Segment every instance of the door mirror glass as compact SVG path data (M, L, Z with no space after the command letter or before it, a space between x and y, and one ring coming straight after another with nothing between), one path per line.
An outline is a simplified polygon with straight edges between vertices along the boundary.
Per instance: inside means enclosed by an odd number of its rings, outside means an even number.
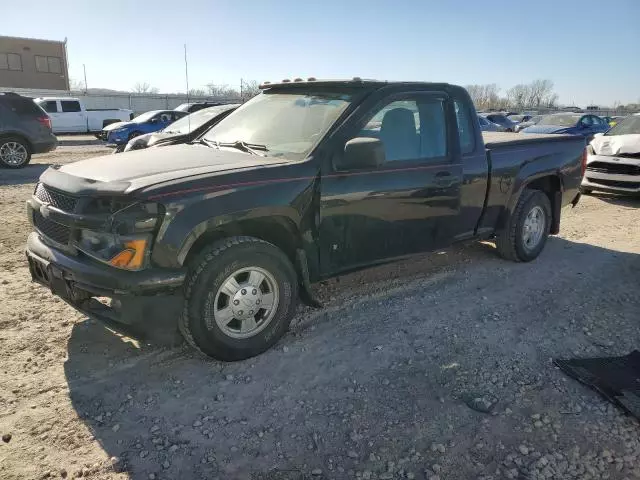
M345 145L344 151L339 162L335 165L337 170L341 171L377 168L385 162L385 151L383 143L380 139L367 137L357 137L348 141Z

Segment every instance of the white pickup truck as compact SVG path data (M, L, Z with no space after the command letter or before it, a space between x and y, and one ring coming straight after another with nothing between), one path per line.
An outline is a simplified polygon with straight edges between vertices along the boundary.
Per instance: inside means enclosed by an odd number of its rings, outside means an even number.
M67 97L43 97L34 99L34 102L44 109L48 114L51 120L53 133L90 132L99 132L106 126L112 123L131 120L133 112L131 110L121 109L87 109L79 99Z

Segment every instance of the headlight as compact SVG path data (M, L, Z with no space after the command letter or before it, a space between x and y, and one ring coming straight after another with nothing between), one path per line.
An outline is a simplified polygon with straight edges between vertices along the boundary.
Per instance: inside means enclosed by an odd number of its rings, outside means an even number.
M81 230L79 240L75 245L78 249L93 258L118 268L130 270L140 270L146 266L151 242L151 235L123 236L117 234L101 232L97 232L89 230Z
M591 144L588 144L586 148L588 156L589 155L595 155L594 149L593 148Z
M121 134L126 132L126 128L117 128L119 129L115 129L110 132L112 134Z

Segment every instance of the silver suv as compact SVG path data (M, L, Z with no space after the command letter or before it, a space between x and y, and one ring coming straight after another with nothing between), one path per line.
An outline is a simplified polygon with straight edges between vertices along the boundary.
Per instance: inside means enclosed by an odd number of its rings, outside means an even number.
M50 119L44 110L34 103L33 99L9 92L0 92L0 166L10 168L22 168L28 164L32 154L44 153L54 150L57 146L57 139L52 132Z

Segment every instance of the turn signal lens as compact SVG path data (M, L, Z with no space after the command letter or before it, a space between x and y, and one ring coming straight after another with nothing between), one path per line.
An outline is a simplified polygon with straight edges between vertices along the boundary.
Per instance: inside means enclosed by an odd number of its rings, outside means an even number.
M135 255L135 251L127 249L122 251L113 257L110 261L111 265L122 268L126 268L131 261Z
M147 241L144 239L134 240L126 241L124 244L125 249L114 256L109 263L114 266L127 269L135 270L141 268L144 262L144 258Z

